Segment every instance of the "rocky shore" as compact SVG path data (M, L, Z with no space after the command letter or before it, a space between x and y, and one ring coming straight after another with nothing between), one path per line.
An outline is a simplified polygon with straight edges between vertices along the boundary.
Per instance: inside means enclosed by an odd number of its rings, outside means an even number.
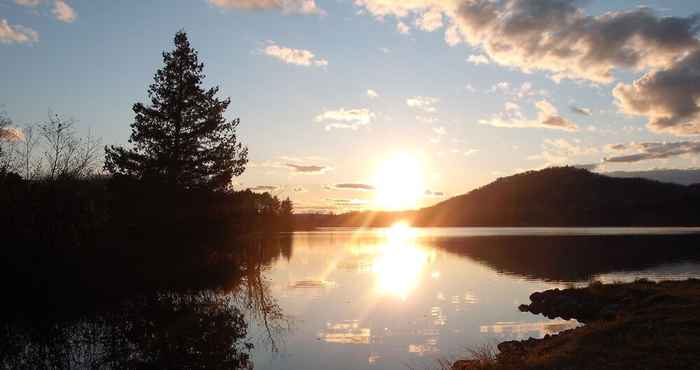
M521 311L544 315L551 318L575 319L586 325L556 335L521 341L508 341L498 344L498 353L486 358L455 361L451 370L471 370L490 369L494 370L563 369L571 370L586 369L604 370L611 369L700 369L700 279L657 283L640 279L633 283L617 284L594 283L584 288L556 289L533 293L530 297L531 304L518 307Z

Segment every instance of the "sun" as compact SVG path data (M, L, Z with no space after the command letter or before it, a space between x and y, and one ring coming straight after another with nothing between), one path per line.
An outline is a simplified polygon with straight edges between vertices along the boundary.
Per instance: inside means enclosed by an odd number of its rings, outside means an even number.
M397 153L384 162L380 165L375 176L375 186L376 188L375 203L378 208L386 210L400 210L418 208L425 191L423 170L421 161L415 156L408 153Z

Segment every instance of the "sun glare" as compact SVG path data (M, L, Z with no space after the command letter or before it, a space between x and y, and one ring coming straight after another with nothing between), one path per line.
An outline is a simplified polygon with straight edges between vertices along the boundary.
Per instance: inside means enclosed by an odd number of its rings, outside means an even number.
M375 177L376 194L375 203L378 208L388 210L399 210L416 208L420 205L420 201L425 192L423 171L421 162L414 156L407 153L398 153L386 161L379 167Z
M422 273L431 256L427 251L416 244L417 231L404 223L399 223L384 231L386 241L379 249L372 266L372 270L377 277L376 286L378 293L383 295L387 294L395 296L405 300L409 294L418 284Z

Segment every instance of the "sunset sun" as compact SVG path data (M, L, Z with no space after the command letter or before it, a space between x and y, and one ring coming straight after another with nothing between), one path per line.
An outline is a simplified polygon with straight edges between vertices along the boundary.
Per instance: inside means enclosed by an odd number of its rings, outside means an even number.
M393 210L410 209L419 206L420 202L425 190L424 183L424 176L421 161L414 155L407 153L396 153L380 165L375 176L376 196L375 201L377 208L388 210Z

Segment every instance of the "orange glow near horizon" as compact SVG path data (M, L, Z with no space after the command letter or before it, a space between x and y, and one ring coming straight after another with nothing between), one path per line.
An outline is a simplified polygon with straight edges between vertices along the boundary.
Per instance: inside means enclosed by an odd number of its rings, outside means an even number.
M423 169L421 161L415 156L408 153L397 153L380 165L375 176L376 195L375 196L375 204L378 209L385 210L398 210L413 209L418 207L425 193L425 183Z

